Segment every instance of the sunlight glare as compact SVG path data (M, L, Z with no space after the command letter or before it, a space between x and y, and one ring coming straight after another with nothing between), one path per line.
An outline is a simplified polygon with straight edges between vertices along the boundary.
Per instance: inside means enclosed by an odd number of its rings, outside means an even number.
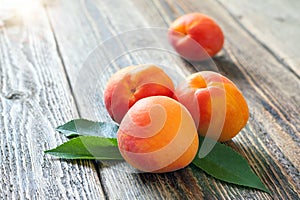
M0 0L0 10L1 12L1 8L11 12L18 16L22 17L23 18L29 17L32 15L40 8L41 4L39 0L6 0L2 1Z

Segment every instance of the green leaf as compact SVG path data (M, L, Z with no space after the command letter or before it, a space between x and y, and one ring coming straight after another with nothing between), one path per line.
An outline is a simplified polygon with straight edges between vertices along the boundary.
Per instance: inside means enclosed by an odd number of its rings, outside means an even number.
M95 122L83 119L75 119L55 129L70 138L74 138L69 141L57 147L57 148L45 151L45 153L62 158L69 159L87 159L110 160L123 160L123 159L118 149L116 135L119 127L115 124L106 122ZM235 184L258 189L270 193L270 192L264 185L259 178L251 169L246 159L229 147L220 143L216 143L216 144L210 153L204 158L195 157L193 164L215 178L227 182ZM200 142L203 142L203 138L201 138Z
M81 136L72 139L53 149L45 151L45 153L61 158L68 159L88 159L109 160L123 160L118 148L117 139L113 138L107 138L95 136Z
M118 130L118 125L114 124L115 123L103 122L95 122L83 119L76 119L70 121L63 125L57 127L56 130L63 134L69 138L71 138L79 136L95 136L106 137L115 138Z
M209 154L203 158L195 157L192 163L196 166L215 178L219 179L223 181L231 183L248 187L254 188L270 193L270 192L261 181L257 175L252 171L246 159L229 147L225 145L220 143L216 143L216 144ZM200 138L202 142L204 138Z

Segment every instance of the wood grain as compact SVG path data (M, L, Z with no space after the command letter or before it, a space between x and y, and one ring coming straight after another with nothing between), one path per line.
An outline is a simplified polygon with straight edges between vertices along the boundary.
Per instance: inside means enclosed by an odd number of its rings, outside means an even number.
M217 3L212 1L198 3L194 1L187 2L183 1L176 2L172 1L130 1L124 2L108 1L86 1L79 7L65 1L63 6L73 13L71 17L64 14L63 9L59 14L49 8L50 17L61 48L63 57L82 56L86 50L82 49L75 52L70 46L78 40L88 43L92 41L85 49L91 49L95 41L102 41L112 35L136 28L154 26L167 27L170 22L185 12L202 11L215 17L228 35L224 51L215 60L221 71L235 82L245 94L251 109L251 118L249 124L242 132L230 145L245 156L249 161L255 172L257 172L273 193L272 198L299 198L299 191L299 161L297 157L298 145L298 119L292 116L297 116L299 97L292 91L298 91L299 79L289 70L237 23L227 11ZM131 198L189 198L180 193L170 194L174 191L181 190L195 198L201 196L211 199L243 198L266 199L272 199L267 194L222 183L193 168L186 175L188 182L195 183L186 188L184 184L179 184L180 190L169 184L177 173L187 173L181 172L171 173L170 177L162 181L152 183L152 179L156 180L162 175L149 175L141 174L137 176L116 171L106 168L100 168L100 176L107 195L113 199L122 197ZM85 26L89 27L83 35L93 35L93 38L75 34L73 36L74 41L62 37L70 34L69 30L61 29L63 20L67 20L71 30L75 30L77 26L72 22L89 21ZM76 80L76 74L73 67L79 65L74 60L65 64L71 80ZM123 48L131 45L127 42L120 42L118 47ZM82 113L90 113L89 108L83 106ZM146 184L141 184L145 175L150 181ZM178 183L182 182L181 178L175 179ZM199 188L195 191L191 189ZM130 13L126 8L130 9ZM281 76L283 72L285 76Z
M149 26L157 26L166 27L168 23L183 12L194 11L189 9L188 5L181 3L174 6L174 2L168 3L160 1L148 2L137 1L117 3L113 2L110 4L104 1L88 2L81 8L88 11L86 16L79 15L81 20L87 18L91 23L92 29L98 33L95 38L84 38L80 37L80 40L95 41L117 33L135 28ZM236 142L232 146L245 155L251 163L256 172L265 173L271 164L271 170L262 178L272 186L279 190L274 196L296 197L299 193L295 193L298 172L297 167L292 166L297 163L297 159L292 155L292 151L286 148L283 148L287 141L290 141L291 148L297 144L297 135L295 131L286 135L284 141L279 140L280 135L275 142L280 142L278 146L268 134L262 134L259 139L245 140L246 137L240 137L234 140ZM281 132L275 124L275 128L273 124L274 113L270 117L270 113L275 107L265 94L265 90L258 87L245 71L244 66L239 63L236 57L237 53L233 57L231 48L238 52L239 48L233 45L226 48L222 57L217 58L216 61L227 75L238 80L236 80L243 91L247 91L246 95L250 100L250 105L256 108L253 113L266 109L261 115L252 116L250 124L244 132L256 138L255 132L261 131L261 124L258 120L266 117L268 124L263 126L268 126L268 131L274 129L279 135L286 134ZM140 184L140 178L132 178L131 175L114 172L109 169L100 169L102 182L108 196L114 198L119 198L123 195L127 197L162 197L157 193L152 192L162 188L162 185L156 186L156 190L150 190L151 186L145 186ZM195 170L192 170L196 177L200 179L207 180L200 183L202 193L205 197L212 196L216 198L226 198L229 196L238 196L242 198L257 196L256 198L268 198L264 193L254 192L250 195L248 190L237 189L233 186L225 185L206 176L206 175ZM283 66L273 59L269 65L273 64L280 69L269 75L267 80L271 82L266 85L266 83L261 83L267 87L273 87L274 80L272 80L272 76L277 75ZM67 35L64 30L57 28L62 24L54 17L58 15L50 11L54 26L54 29L58 36L63 35ZM227 24L222 21L227 27L235 25L235 37L241 29L219 5L220 12L229 18ZM245 48L249 48L249 45L253 45L261 51L263 55L266 54L265 58L272 58L266 50L252 38L252 42L245 43ZM66 48L73 42L62 39L58 41L64 53L68 57L74 53ZM275 84L279 91L288 89L283 98L289 99L292 88L281 88L285 85ZM299 80L295 79L292 74L287 73L289 78L285 80L296 86ZM216 13L208 9L212 2L200 6L205 10L215 14ZM295 186L290 188L283 188L285 183L290 181ZM130 176L130 182L135 186L129 192L127 182ZM240 38L243 40L249 37L251 42L251 37L245 33ZM282 177L288 177L290 176L291 180L278 181ZM297 111L297 104L293 103L291 110ZM282 162L289 163L284 165L275 159L282 158ZM121 180L124 183L116 185L115 180ZM79 21L78 14L74 15L74 21ZM130 24L124 22L124 19L132 19ZM267 145L266 138L271 140L271 145ZM128 12L123 8L132 8L132 12ZM72 8L71 4L65 3L68 9ZM148 194L142 195L141 191L146 190ZM258 95L254 95L258 90L262 90ZM102 26L97 25L99 18ZM256 145L250 149L249 144ZM288 161L287 156L295 162ZM77 63L71 63L72 67ZM268 160L271 163L264 163ZM237 75L232 73L237 71ZM120 192L116 192L117 187ZM226 191L226 195L221 194ZM257 101L259 98L264 100ZM194 178L188 178L189 181ZM89 109L85 108L84 112ZM75 29L76 26L70 28ZM124 46L124 43L119 45ZM284 154L280 151L285 151Z
M273 184L268 188L274 188L274 197L278 197L286 195L286 198L299 198L299 161L298 157L299 145L299 131L297 113L299 110L299 94L299 79L288 69L258 43L245 31L241 28L223 8L212 2L198 4L194 2L181 1L178 5L185 9L186 12L201 11L206 13L216 18L228 35L223 55L215 58L223 73L236 82L243 92L247 99L251 110L251 117L250 122L247 127L252 127L245 135L241 134L233 140L235 144L248 149L242 153L252 162L254 169L262 168L269 177L269 181ZM289 189L285 185L293 185ZM288 181L285 183L281 180ZM255 164L261 165L260 167Z
M181 171L162 175L150 174L134 174L126 172L120 167L117 169L113 168L101 167L100 172L101 181L107 196L112 199L183 199L195 197L201 198L203 196L197 182L188 170ZM76 53L78 57L82 57L90 47L86 45L86 49L79 49L79 51L73 51L74 47L68 48L72 45L79 39L79 35L74 36L74 41L60 37L61 35L70 34L69 31L76 28L73 22L86 19L94 22L90 24L94 28L83 31L89 31L98 30L97 32L105 30L105 35L99 35L103 37L99 37L92 38L80 36L80 40L83 40L83 43L88 43L89 40L94 41L98 40L99 44L108 34L113 35L120 31L115 28L114 21L106 20L110 7L107 7L108 3L99 1L96 2L88 1L81 5L79 9L73 1L64 1L64 7L71 9L68 13L74 13L73 18L67 22L71 30L56 28L62 26L61 22L64 22L71 16L63 14L67 12L58 11L54 9L48 8L49 15L53 25L63 57L68 57L72 56ZM88 118L100 117L96 119L108 120L107 115L102 104L98 111L93 109L93 96L90 104L80 99L81 94L76 94L77 88L73 88L76 95L82 115ZM123 18L134 18L138 13L137 9L133 9L134 4L130 2L115 2L109 6L118 5L115 11L119 15L119 20ZM73 60L65 60L67 71L71 71L70 74L71 85L75 87L78 77L81 73L77 74L73 71L81 71L81 65ZM94 80L94 84L100 79L104 79L100 87L104 87L106 81L112 73L108 71L101 76L95 77L84 66L83 70L87 73L91 75L87 81ZM143 20L138 19L137 21L131 20L130 28L147 26ZM129 63L139 62L139 55L135 55L133 59L132 54L129 59L125 56L122 62ZM91 61L86 67L90 65L97 69L97 64L101 66L102 62L96 59ZM128 48L130 44L119 42L117 48ZM123 7L130 7L132 11L129 17ZM131 30L123 26L123 31ZM119 69L119 66L112 65L115 69ZM101 27L96 21L101 20ZM83 13L80 9L88 11ZM103 101L101 96L98 101ZM189 187L189 183L194 186ZM86 101L90 101L88 97ZM97 74L102 73L98 71Z
M45 10L41 9L38 18L27 19L22 22L12 22L0 30L0 110L2 114L0 118L0 173L4 175L0 182L0 199L53 199L175 199L300 199L299 123L300 85L296 47L292 47L290 43L274 42L280 38L288 39L285 29L273 35L273 30L279 27L271 19L259 18L257 27L253 25L257 20L250 19L255 11L265 16L264 10L254 4L241 18L239 11L244 11L246 2L212 1L131 0L127 1L105 0L63 0L45 4ZM167 53L156 49L127 52L137 45L156 43L155 34L150 32L148 38L138 34L134 40L128 40L124 37L114 40L111 45L103 42L115 35L138 28L151 27L167 28L172 21L182 14L196 11L205 13L216 19L223 29L226 37L225 48L214 60L220 72L235 82L246 97L250 110L250 121L241 133L228 144L243 155L249 162L252 168L272 192L271 196L262 192L229 184L216 180L193 166L176 172L164 174L136 174L126 172L127 167L124 163L118 165L96 162L96 170L92 162L71 162L56 160L44 155L42 151L61 143L65 140L52 130L55 126L78 116L91 119L110 120L104 109L102 94L106 81L113 72L126 65L152 61L174 66L182 75L201 70L203 66L194 67ZM287 8L283 13L286 21L293 20L297 15L296 8ZM265 2L271 11L279 9L281 4L272 4ZM105 57L109 59L123 52L127 53L108 63ZM261 32L264 23L272 24L266 27L266 32ZM291 9L291 16L286 13ZM280 23L281 28L286 23Z
M54 147L67 140L53 130L56 126L68 120L78 116L61 61L56 50L56 46L48 19L43 8L39 8L34 14L40 17L28 17L22 19L18 18L8 21L4 27L0 28L0 145L0 199L103 199L104 195L93 163L85 161L71 162L58 160L44 154L44 150Z
M300 6L300 2L292 0L284 1L251 1L251 2L244 0L236 2L231 0L218 0L221 4L241 27L246 31L259 43L276 58L278 62L282 63L286 67L299 78L300 76L300 58L299 48L297 44L300 42L299 31L300 33L300 22L299 20L300 16L299 12Z

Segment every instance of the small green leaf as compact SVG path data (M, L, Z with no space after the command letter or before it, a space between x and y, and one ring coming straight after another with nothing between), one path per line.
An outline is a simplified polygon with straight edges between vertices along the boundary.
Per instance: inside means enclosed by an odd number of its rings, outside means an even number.
M45 151L45 153L61 158L68 159L88 159L109 160L123 160L118 148L117 143L117 139L113 138L107 138L95 136L81 136L72 139L53 149Z
M270 192L261 181L257 175L252 171L246 159L229 147L225 145L220 143L216 143L216 144L209 154L203 158L195 157L192 163L196 166L212 176L223 181L231 183L248 187L254 188L270 193Z
M106 122L95 122L83 119L76 119L70 121L63 125L57 127L56 130L63 134L69 138L71 138L79 136L95 136L106 137L115 138L118 130L118 125L112 123Z

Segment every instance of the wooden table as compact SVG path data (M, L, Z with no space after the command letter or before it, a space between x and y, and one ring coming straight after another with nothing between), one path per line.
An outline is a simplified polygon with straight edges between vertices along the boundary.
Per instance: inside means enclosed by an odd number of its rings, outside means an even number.
M5 21L5 25L0 30L0 199L295 199L300 199L300 143L299 139L300 121L300 49L300 2L291 0L285 1L208 0L198 1L181 0L177 1L165 0L130 0L126 1L106 0L50 0L43 3L22 18L18 17ZM161 174L132 174L105 167L97 162L60 160L44 154L44 150L52 148L67 140L55 131L55 127L75 118L83 117L88 118L92 108L76 106L79 96L74 89L74 84L83 63L93 48L106 39L121 32L144 27L159 27L166 28L175 18L189 12L202 12L213 17L220 25L224 31L226 40L223 50L214 59L221 73L233 80L241 90L248 102L250 110L250 120L241 133L228 144L244 156L271 192L272 195L256 190L224 183L215 179L201 171L191 167L173 173Z

